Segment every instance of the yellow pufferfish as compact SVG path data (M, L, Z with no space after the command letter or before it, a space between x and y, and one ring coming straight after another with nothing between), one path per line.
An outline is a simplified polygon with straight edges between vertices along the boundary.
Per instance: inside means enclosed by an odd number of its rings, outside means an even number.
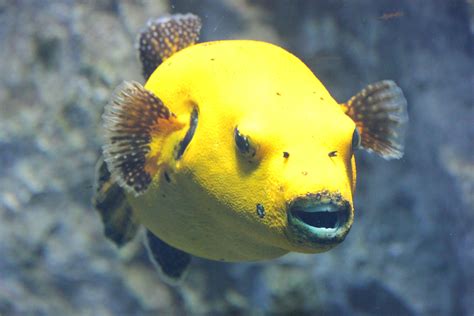
M165 277L172 281L181 279L190 263L192 255L209 259L232 262L261 260L279 257L289 252L316 253L327 251L342 242L350 230L354 217L353 197L356 181L355 151L361 147L389 159L403 156L403 133L407 120L406 101L400 88L393 81L381 81L368 86L345 103L339 104L304 63L286 50L268 43L249 40L226 40L196 44L201 26L200 18L191 14L178 14L151 20L138 36L138 48L146 84L126 81L117 87L105 109L103 158L97 165L94 205L102 217L106 236L120 246L130 241L144 225L146 245L151 258Z

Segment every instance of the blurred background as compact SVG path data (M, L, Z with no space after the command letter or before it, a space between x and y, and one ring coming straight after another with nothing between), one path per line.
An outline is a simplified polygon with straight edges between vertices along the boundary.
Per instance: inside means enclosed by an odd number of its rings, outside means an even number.
M120 0L78 1L0 0L0 315L474 315L474 0L329 1L277 0L174 0ZM337 100L343 102L370 82L391 78L401 86L408 100L410 120L404 159L388 162L374 155L358 153L358 181L355 224L345 242L330 252L318 255L291 254L277 260L256 263L232 264L195 260L187 279L181 287L170 287L159 279L139 242L119 250L103 236L101 220L90 204L95 163L102 143L101 114L113 88L124 79L142 81L141 70L134 47L136 33L150 18L173 12L198 14L203 19L202 41L225 39L258 39L283 46L300 58L313 70Z

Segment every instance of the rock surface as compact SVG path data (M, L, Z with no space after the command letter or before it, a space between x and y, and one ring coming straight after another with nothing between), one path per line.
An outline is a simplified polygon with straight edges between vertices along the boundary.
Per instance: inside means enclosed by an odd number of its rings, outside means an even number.
M0 1L0 4L0 166L0 315L196 315L219 314L248 315L278 314L305 315L474 315L474 147L474 34L472 30L472 1L339 1L268 0L248 1L176 0L171 2L146 0L56 1ZM409 102L410 121L405 156L402 160L387 162L362 152L358 156L359 173L355 224L346 241L331 252L315 256L292 254L274 261L258 263L228 264L196 260L187 280L181 287L170 287L159 280L138 242L119 251L104 238L99 217L90 205L94 167L101 145L100 116L113 88L124 79L141 80L140 69L133 46L135 34L148 18L170 12L189 12L199 13L204 22L202 40L241 38L259 39L282 45L303 59L325 84L337 100L343 101L370 82L388 78L399 82Z

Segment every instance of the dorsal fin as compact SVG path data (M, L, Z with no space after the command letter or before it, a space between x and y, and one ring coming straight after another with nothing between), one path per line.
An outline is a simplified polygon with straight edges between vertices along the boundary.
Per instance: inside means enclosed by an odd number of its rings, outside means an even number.
M353 119L361 136L361 144L364 149L375 152L386 159L398 159L403 157L405 129L408 121L407 106L406 100L400 88L393 81L385 80L369 85L345 103L341 105L345 113Z
M168 135L184 127L169 110L158 97L138 83L125 81L115 89L111 101L106 105L103 117L104 122L106 143L103 147L104 159L113 177L120 185L128 191L138 195L145 192L152 179L165 162L161 150Z
M193 45L198 39L201 26L201 21L198 16L191 14L177 14L166 16L155 19L148 20L146 27L139 33L137 46L143 69L143 75L147 81L157 67L166 59L176 52L186 47Z

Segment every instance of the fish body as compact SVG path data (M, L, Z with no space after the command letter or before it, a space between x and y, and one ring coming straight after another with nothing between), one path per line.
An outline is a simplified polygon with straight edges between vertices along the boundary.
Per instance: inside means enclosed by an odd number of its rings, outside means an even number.
M198 109L198 126L193 138L181 159L171 161L165 166L171 182L162 177L155 177L149 190L136 198L130 193L130 202L141 222L162 239L175 247L205 258L232 261L267 259L279 256L289 251L312 252L326 250L330 245L315 245L306 241L298 244L287 230L287 205L295 198L322 191L339 192L346 200L351 201L355 176L355 166L351 146L355 123L346 115L320 82L301 61L283 49L267 43L252 41L221 41L192 46L173 55L157 68L144 87L160 97L173 113L187 122L194 108ZM258 145L258 157L247 159L237 151L234 139L235 127ZM265 217L259 218L256 211L256 204L264 205ZM338 157L328 157L330 151L338 151ZM175 136L182 140L186 128ZM283 158L283 152L288 152L291 157ZM173 142L168 150L172 152Z
M403 154L402 131L407 120L405 99L399 88L392 81L383 81L367 87L346 103L339 104L304 63L286 50L268 43L246 40L231 40L194 44L199 24L196 16L179 15L150 22L139 38L139 47L146 83L126 82L117 88L104 114L105 136L104 156L107 173L103 173L103 182L114 182L116 190L115 196L125 197L120 207L108 207L107 192L99 182L95 203L110 231L133 231L141 224L148 230L148 247L162 270L172 267L168 276L185 268L174 268L176 261L187 267L187 254L222 261L242 261L271 259L291 252L316 253L326 251L343 241L350 229L354 216L353 197L356 181L355 151L361 146L386 158L398 158ZM108 220L104 214L114 213L113 209L119 209L133 220L126 230L122 221ZM178 260L167 260L163 247L176 250ZM187 34L188 38L180 41L179 34Z

